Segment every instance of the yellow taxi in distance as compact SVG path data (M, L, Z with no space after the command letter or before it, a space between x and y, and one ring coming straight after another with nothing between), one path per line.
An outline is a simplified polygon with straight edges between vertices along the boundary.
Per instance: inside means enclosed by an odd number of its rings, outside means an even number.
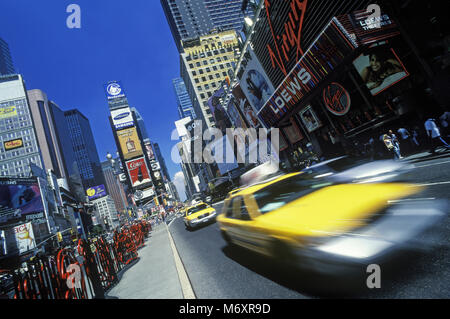
M412 184L400 183L383 183L351 184L337 183L309 174L298 172L285 175L244 189L233 193L225 200L222 212L216 219L223 237L230 246L237 245L276 259L285 263L332 273L337 270L331 267L335 266L340 270L344 269L343 265L367 263L381 257L391 256L392 251L396 251L399 245L416 236L422 229L422 225L430 225L429 205L416 204L405 207L407 201L400 200L412 195L420 193L423 188Z
M187 228L190 229L194 228L200 225L203 225L216 219L216 212L214 208L203 202L200 202L186 209L185 217L184 218L184 222Z

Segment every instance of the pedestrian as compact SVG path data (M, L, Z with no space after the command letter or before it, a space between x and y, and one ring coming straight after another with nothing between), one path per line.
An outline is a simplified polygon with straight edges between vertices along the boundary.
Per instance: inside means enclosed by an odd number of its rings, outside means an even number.
M394 153L394 159L398 159L400 158L400 154L398 153L391 136L387 134L384 134L383 137L383 141L387 149L390 153Z
M367 145L368 149L369 156L372 161L375 159L375 141L373 137L372 136L369 140Z
M420 147L420 144L419 140L420 136L419 131L419 127L417 126L415 126L412 131L412 137L411 139L416 146L419 147Z
M397 137L393 132L394 131L390 130L388 132L389 137L390 136L392 143L394 147L394 152L399 160L403 158L401 155L400 145L399 141Z
M430 118L426 120L424 125L429 139L430 149L430 153L434 154L436 153L436 149L442 146L447 147L445 148L450 149L450 147L448 143L441 137L441 134L439 128L436 123L436 121L434 118Z
M448 112L444 112L443 115L440 116L440 121L442 130L442 134L444 138L446 138L450 136L450 112L446 111Z
M406 128L402 127L397 130L397 131L400 136L402 141L402 145L404 145L406 154L411 154L414 150L416 145L413 140L411 134Z

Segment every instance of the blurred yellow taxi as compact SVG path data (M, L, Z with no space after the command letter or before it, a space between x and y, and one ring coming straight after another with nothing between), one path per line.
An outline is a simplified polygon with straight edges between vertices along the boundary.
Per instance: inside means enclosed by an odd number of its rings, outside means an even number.
M319 265L340 265L348 263L372 261L378 257L388 255L399 245L414 237L425 228L433 223L440 214L439 210L434 210L426 203L418 201L411 205L401 199L421 192L422 188L411 184L401 183L383 183L353 184L335 183L315 175L296 172L254 185L232 194L225 200L222 213L216 217L222 235L228 244L237 245L274 258L286 263L316 268L327 269Z
M216 212L214 208L204 202L200 202L186 209L185 217L184 218L184 222L187 228L190 229L200 226L215 220L216 216Z

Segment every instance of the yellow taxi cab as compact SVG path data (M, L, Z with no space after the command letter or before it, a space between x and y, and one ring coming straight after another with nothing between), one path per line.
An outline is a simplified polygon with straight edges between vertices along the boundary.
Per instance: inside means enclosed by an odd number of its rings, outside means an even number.
M225 200L222 212L216 219L223 237L230 246L236 245L276 259L285 263L326 272L344 270L346 265L366 263L392 254L398 247L407 242L436 221L439 212L430 208L429 204L418 201L408 205L409 201L400 199L420 193L424 188L411 184L403 183L380 183L354 184L337 183L309 174L298 172L283 175L272 180L253 185L232 194Z
M216 212L214 208L204 202L200 202L186 209L185 213L184 222L187 228L190 229L194 228L198 226L203 225L215 220L216 216Z

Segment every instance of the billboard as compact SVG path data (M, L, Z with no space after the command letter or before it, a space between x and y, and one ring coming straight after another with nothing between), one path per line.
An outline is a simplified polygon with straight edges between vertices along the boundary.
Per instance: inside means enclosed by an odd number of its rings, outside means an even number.
M214 93L208 101L208 104L210 108L212 114L215 120L217 128L219 128L223 133L231 124L227 114L225 110L222 106L222 97L224 96L225 92L223 87L222 87Z
M13 150L19 148L23 147L23 139L21 138L16 139L3 142L5 151Z
M271 97L275 90L272 84L268 78L265 72L250 46L248 46L244 58L243 64L246 68L242 68L238 74L240 81L241 88L249 102L257 113L259 112L264 105Z
M236 103L246 118L251 127L257 128L261 127L261 125L256 113L248 101L239 84L233 88L232 93L236 101Z
M137 127L132 127L127 129L116 131L117 136L123 156L125 160L131 159L143 155L143 152L136 128Z
M129 107L125 108L122 108L114 110L111 111L111 116L113 123L114 126L116 130L120 130L129 127L134 126L134 122L133 118L132 113Z
M20 219L29 214L33 214L43 212L44 208L39 185L36 179L0 179L0 223L5 223L11 220Z
M98 198L103 197L107 195L105 186L102 184L97 186L96 186L86 189L86 193L90 201Z
M36 243L31 222L24 224L14 227L14 232L17 246L20 254L24 253L36 247Z
M232 96L228 104L227 109L229 115L233 124L236 128L241 128L246 129L248 128L245 120L242 116L238 109L239 105L236 105L236 99Z
M125 94L120 82L118 81L114 81L105 85L105 89L108 101L109 100L111 100L125 97Z
M299 115L302 121L309 133L312 132L317 129L321 126L321 123L317 116L310 105L309 105L301 111L300 110Z
M374 46L369 49L352 62L354 66L360 75L367 88L371 93L374 96L380 93L400 81L409 76L409 74L393 49L385 46Z
M153 149L151 142L148 141L143 144L145 144L145 148L147 153L148 159L151 161L155 159L155 157Z
M126 162L126 165L130 180L133 188L140 187L144 185L146 185L152 182L148 168L143 157L129 161Z
M11 117L16 116L18 115L17 111L16 106L6 106L4 107L0 107L0 119L10 118Z

